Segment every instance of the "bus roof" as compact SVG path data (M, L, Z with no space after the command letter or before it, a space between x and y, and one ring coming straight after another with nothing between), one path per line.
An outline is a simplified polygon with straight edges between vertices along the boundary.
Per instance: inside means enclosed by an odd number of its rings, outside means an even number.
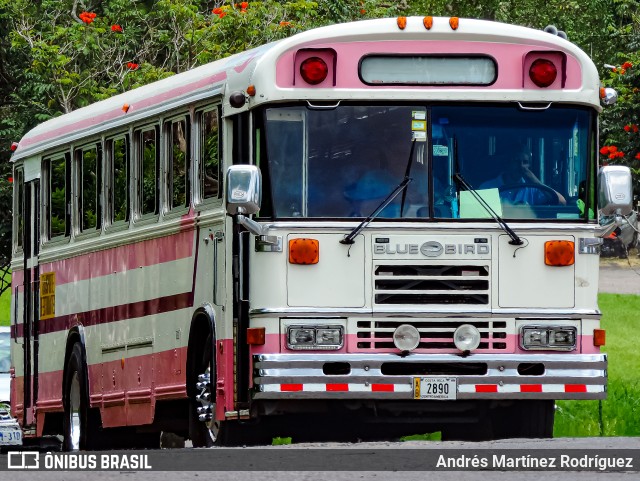
M555 35L524 27L482 20L460 19L457 29L452 29L447 18L434 17L432 27L427 30L422 17L409 17L403 30L395 18L369 20L329 26L311 30L196 68L115 96L50 120L32 129L21 140L11 161L39 155L63 145L137 123L190 103L217 96L223 96L223 113L230 115L266 102L280 102L296 100L428 100L512 102L563 102L590 106L599 110L599 80L596 67L587 55L574 44ZM368 55L379 54L391 56L401 54L432 55L436 53L450 55L486 55L495 59L498 73L496 82L488 86L406 85L366 85L359 74L360 60ZM562 62L561 87L548 89L529 88L523 66L531 55L558 55ZM319 52L333 57L333 84L307 85L297 80L300 59ZM240 108L232 108L227 100L231 92L245 92L250 83L256 86L256 96L251 98Z

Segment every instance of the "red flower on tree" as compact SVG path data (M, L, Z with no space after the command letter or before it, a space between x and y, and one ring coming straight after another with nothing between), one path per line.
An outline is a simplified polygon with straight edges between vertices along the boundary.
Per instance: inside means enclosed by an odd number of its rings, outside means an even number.
M601 154L604 155L608 154L609 152L608 146L605 146L601 148L600 151Z
M223 9L219 7L212 10L213 15L214 14L219 15L223 13Z
M636 124L632 124L631 126L631 130L632 129L634 133L637 133L639 130L638 126Z
M95 13L89 12L83 12L79 14L79 17L82 22L86 24L90 24L93 22L97 15Z
M116 32L123 32L123 28L119 25L115 24L111 26L111 31Z
M635 159L640 160L640 152L635 155Z
M128 62L127 64L127 68L131 70L137 70L139 68L139 64L132 62Z
M623 63L621 67L624 69L632 68L633 64L627 61Z
M242 2L240 5L242 10L246 10L248 7L248 2Z
M624 128L625 131L628 132L631 130L631 126L629 125L625 125Z

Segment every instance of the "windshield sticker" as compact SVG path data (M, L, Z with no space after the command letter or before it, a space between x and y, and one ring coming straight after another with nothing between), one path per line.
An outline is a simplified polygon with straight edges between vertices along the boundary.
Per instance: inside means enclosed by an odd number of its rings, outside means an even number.
M412 130L415 131L426 131L426 121L417 120L413 120L415 121L412 121Z
M426 120L426 111L412 111L412 119L419 120Z
M448 146L444 145L435 145L434 143L433 148L433 155L436 156L446 156L448 157L449 150Z
M412 140L414 140L418 142L426 142L426 131L413 131L412 134Z

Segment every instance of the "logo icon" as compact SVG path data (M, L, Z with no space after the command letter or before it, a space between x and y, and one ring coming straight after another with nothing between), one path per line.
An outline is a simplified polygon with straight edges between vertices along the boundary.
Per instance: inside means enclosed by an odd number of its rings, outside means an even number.
M39 469L40 465L39 460L39 452L35 451L11 451L7 453L8 455L8 469Z

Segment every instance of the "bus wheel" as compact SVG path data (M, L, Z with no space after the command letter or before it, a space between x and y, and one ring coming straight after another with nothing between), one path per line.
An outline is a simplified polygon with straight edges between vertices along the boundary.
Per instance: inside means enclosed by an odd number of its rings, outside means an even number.
M215 385L216 368L215 359L212 353L213 337L209 332L202 354L194 359L194 375L191 380L197 384L189 404L189 433L194 447L210 447L216 444L221 444L221 422L214 419L216 410L215 395L215 390L211 387Z
M75 451L91 448L88 437L96 431L95 421L90 414L88 406L86 369L84 365L81 344L75 343L67 364L64 391L64 417L63 421L64 441L63 447L65 451Z

